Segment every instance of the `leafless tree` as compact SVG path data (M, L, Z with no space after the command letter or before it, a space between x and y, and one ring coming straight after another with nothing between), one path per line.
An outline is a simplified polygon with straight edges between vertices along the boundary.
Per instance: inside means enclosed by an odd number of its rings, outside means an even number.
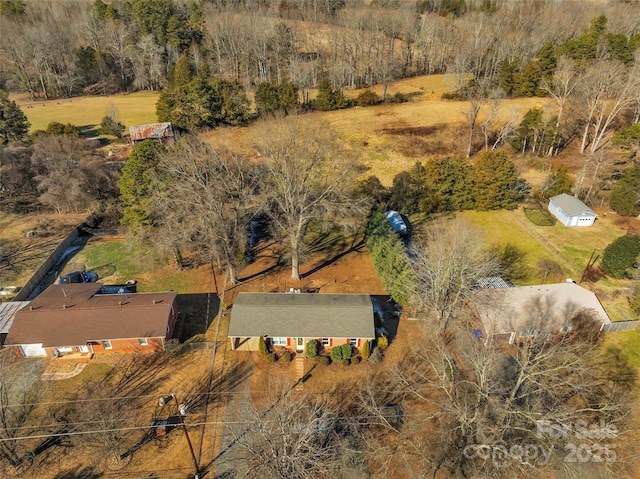
M0 355L0 460L10 468L18 468L30 465L30 457L29 453L35 444L20 438L33 434L34 429L28 428L34 420L34 413L47 388L40 376L45 364L39 360L20 361L14 356L12 351L4 349Z
M476 281L481 278L499 274L499 265L486 250L486 245L482 240L481 235L471 226L459 219L440 221L429 229L423 244L417 243L413 245L410 257L418 281L414 296L417 303L423 308L433 314L441 328L447 328L457 309L465 299L469 298L476 285Z
M552 79L550 80L543 78L541 86L544 90L548 92L558 107L558 111L554 133L554 137L551 142L551 145L548 152L548 156L552 156L554 151L557 137L560 131L561 124L567 103L576 86L580 81L580 73L572 60L562 57Z
M187 136L161 154L156 170L159 184L164 185L155 191L151 202L162 242L170 248L185 246L206 254L209 261L215 260L222 263L228 268L231 280L235 285L239 265L243 262L247 241L246 237L250 219L257 209L255 176L244 158L223 150L217 150L194 137Z
M600 60L589 66L577 87L577 92L586 112L585 126L582 137L580 152L584 155L589 139L589 132L591 132L590 152L594 153L605 143L605 136L609 133L614 121L621 112L632 106L637 99L640 90L639 69L637 61L633 68L629 70L620 62Z
M270 217L274 228L285 237L290 249L292 268L291 278L300 280L300 257L304 247L307 228L311 222L341 224L346 227L354 224L353 218L362 218L365 211L362 201L350 196L353 173L356 163L340 144L328 125L297 118L278 120L263 124L257 134L256 148L261 158L264 169L263 191L266 199L266 212Z
M371 379L362 386L358 401L382 432L379 440L365 443L372 465L385 472L379 477L387 477L402 468L413 477L435 477L441 468L456 477L510 477L530 473L543 466L561 468L566 443L587 439L574 437L581 425L615 425L619 432L624 430L632 392L633 372L626 361L610 351L601 351L594 328L593 320L588 312L581 312L569 319L574 329L569 333L554 335L539 334L517 345L508 346L475 338L467 322L460 315L449 330L442 332L436 324L424 323L423 349L400 363L385 375L389 384ZM542 300L529 305L523 327L543 333L548 326L549 306ZM390 399L402 405L404 420L400 425L390 422L384 407ZM603 456L604 467L614 469L613 456ZM566 436L562 437L557 433L565 428Z
M285 477L308 478L327 477L337 469L338 444L336 431L337 423L336 414L321 395L303 395L290 392L270 395L265 406L258 406L250 402L243 404L239 415L243 420L231 431L242 452L242 462L246 469L240 472L243 477L262 477L266 479L280 479Z

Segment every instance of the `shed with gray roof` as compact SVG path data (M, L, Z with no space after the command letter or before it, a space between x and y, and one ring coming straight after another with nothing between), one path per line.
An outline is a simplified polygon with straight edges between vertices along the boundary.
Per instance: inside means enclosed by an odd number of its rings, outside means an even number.
M259 337L265 337L272 346L281 346L302 351L307 341L311 339L317 339L327 346L349 343L356 347L361 347L365 340L373 340L375 336L373 305L369 295L353 294L271 293L253 293L241 292L233 305L228 333L233 349L257 350Z
M560 222L566 226L592 226L598 216L589 207L576 197L566 194L561 194L550 198L548 209Z

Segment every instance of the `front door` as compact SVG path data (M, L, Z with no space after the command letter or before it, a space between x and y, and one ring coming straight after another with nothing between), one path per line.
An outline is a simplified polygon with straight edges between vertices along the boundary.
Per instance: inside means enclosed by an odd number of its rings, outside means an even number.
M299 352L304 350L304 338L297 338L296 341L296 350Z

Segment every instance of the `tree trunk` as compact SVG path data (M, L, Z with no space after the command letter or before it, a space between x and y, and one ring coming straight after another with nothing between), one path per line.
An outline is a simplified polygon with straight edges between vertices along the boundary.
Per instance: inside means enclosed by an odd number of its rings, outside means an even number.
M292 266L291 275L292 280L300 281L299 266L299 247L300 247L298 235L297 236L295 233L290 235L291 259L291 268Z

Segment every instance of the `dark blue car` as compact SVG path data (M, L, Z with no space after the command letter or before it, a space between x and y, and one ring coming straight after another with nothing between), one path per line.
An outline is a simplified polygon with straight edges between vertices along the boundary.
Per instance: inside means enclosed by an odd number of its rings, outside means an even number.
M69 284L95 283L98 279L98 275L96 273L89 271L90 272L80 271L75 271L63 275L58 279L58 285Z

